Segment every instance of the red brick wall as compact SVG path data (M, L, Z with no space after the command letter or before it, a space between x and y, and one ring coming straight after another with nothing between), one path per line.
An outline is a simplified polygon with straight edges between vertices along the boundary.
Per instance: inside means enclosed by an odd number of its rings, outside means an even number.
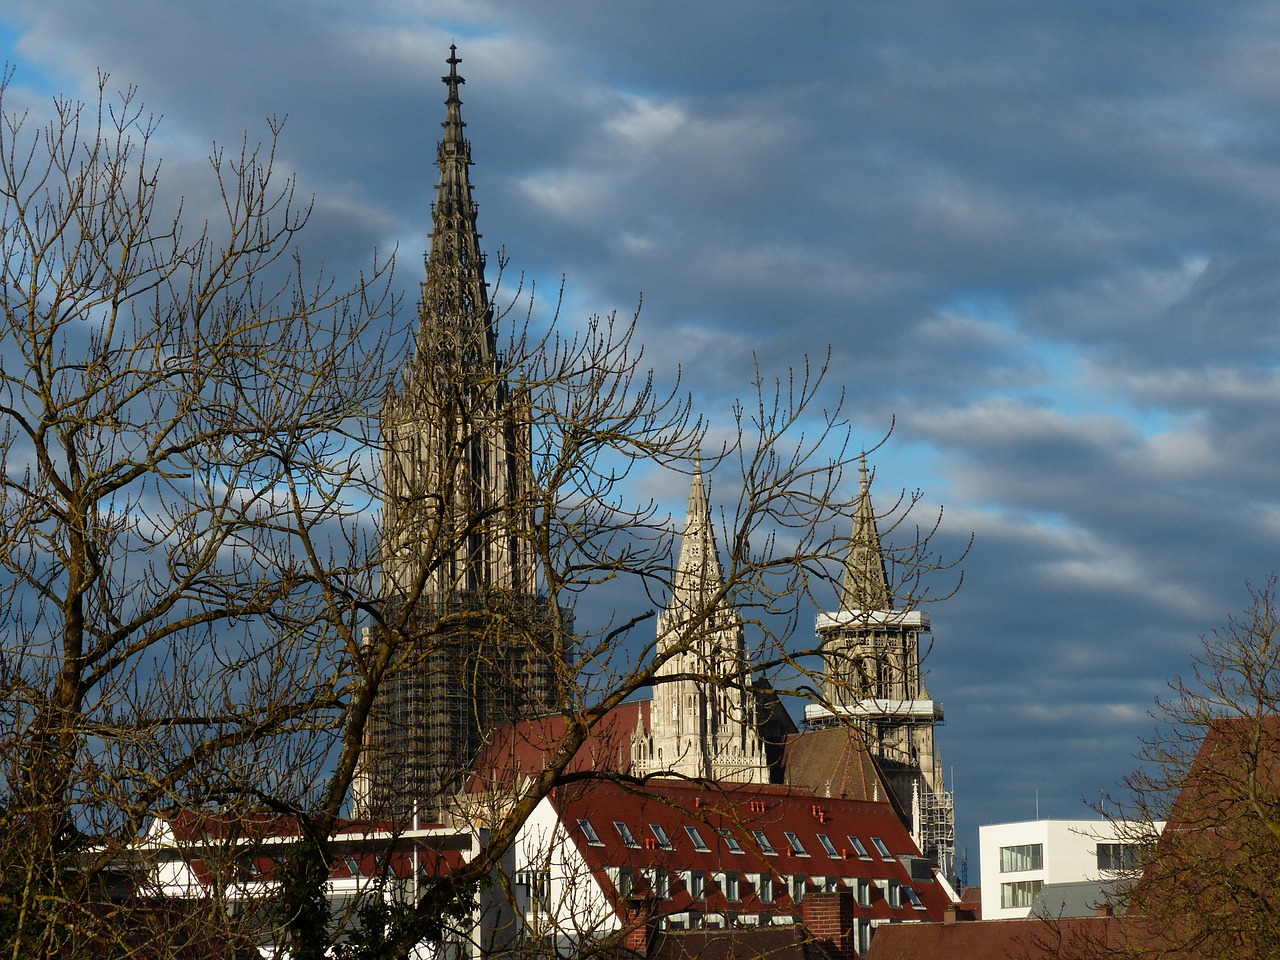
M801 911L804 925L810 936L817 941L837 960L854 960L857 955L852 933L853 921L853 891L842 886L839 890L828 892L807 892L801 904Z

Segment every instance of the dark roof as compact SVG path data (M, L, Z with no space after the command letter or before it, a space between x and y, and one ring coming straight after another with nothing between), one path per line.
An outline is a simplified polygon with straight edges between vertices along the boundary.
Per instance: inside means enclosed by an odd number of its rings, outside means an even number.
M717 930L669 931L658 934L649 955L649 960L753 960L758 957L767 960L827 960L831 956L820 945L809 938L802 926L792 924L779 926L745 927Z
M670 895L657 906L664 915L693 910L702 914L749 914L800 917L801 909L787 891L794 877L803 877L806 890L853 886L859 880L870 881L870 906L855 908L856 916L889 920L941 920L950 900L888 802L824 798L782 786L729 783L713 785L664 777L635 786L606 781L560 789L551 798L569 835L607 894L618 904L624 897L620 870L626 870L633 898L653 895L646 871L662 867L671 878ZM689 888L689 871L701 872L705 895L696 898ZM901 906L893 906L882 887L902 888ZM772 877L772 897L761 897L761 875ZM738 899L732 899L725 874L733 874L739 885ZM887 847L888 859L878 852L876 838ZM914 906L906 887L918 897L920 907ZM860 842L866 855L859 854L853 838ZM756 830L764 836L768 851L757 838ZM787 834L793 834L800 849L794 848ZM835 853L828 853L823 836Z
M1033 918L1086 917L1095 915L1098 908L1114 902L1116 881L1093 880L1064 883L1044 884L1040 894L1033 903L1029 915Z
M797 734L786 738L783 755L784 782L789 786L805 789L819 796L866 800L885 800L892 795L880 775L860 731L842 726L836 726Z

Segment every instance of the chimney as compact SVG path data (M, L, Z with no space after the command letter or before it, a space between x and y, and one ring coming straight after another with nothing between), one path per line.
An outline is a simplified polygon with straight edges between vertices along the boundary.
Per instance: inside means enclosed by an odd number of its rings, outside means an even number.
M842 885L833 891L807 892L801 904L802 922L810 938L818 943L836 960L856 960L857 956L853 928L854 913L853 904L853 891Z
M647 956L653 936L657 927L657 920L650 909L642 908L638 909L630 904L624 904L620 912L625 932L622 944L623 948L641 956Z

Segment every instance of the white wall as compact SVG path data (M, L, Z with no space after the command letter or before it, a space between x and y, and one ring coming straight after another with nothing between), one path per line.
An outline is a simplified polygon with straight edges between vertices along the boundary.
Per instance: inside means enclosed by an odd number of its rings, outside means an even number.
M1096 820L1040 820L982 826L980 830L979 848L983 919L1008 919L1024 917L1030 913L1030 905L1002 908L1002 887L1006 884L1030 882L1049 884L1104 880L1116 877L1114 872L1098 871L1097 844L1132 840L1137 831L1127 826L1100 819ZM1037 844L1042 846L1042 868L1002 873L1001 848Z

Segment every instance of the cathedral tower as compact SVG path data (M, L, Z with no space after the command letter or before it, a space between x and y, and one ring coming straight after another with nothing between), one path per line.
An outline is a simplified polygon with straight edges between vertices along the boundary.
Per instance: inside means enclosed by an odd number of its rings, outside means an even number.
M746 658L743 625L727 596L720 596L724 582L704 481L700 469L693 478L685 529L673 578L671 600L657 621L658 655L673 654L655 672L649 731L640 726L633 735L632 772L638 775L662 773L726 781L766 783L770 780L765 750L758 731L759 711Z
M443 138L437 148L439 179L414 352L383 405L385 503L382 549L382 594L386 622L404 621L411 636L375 704L357 801L365 813L399 818L435 810L468 769L487 732L497 724L552 707L556 680L547 603L538 593L537 569L528 541L530 509L530 409L526 398L509 379L497 343L469 178L470 144L464 137L456 47L451 47Z
M869 489L870 483L865 461L861 464L859 493L837 612L818 614L816 628L825 659L825 698L829 706L808 705L805 720L812 726L824 726L846 720L860 727L886 778L912 821L909 826L920 848L950 875L954 853L954 814L934 742L934 726L943 720L943 706L929 698L921 673L921 635L929 633L929 617L916 609L896 610Z

